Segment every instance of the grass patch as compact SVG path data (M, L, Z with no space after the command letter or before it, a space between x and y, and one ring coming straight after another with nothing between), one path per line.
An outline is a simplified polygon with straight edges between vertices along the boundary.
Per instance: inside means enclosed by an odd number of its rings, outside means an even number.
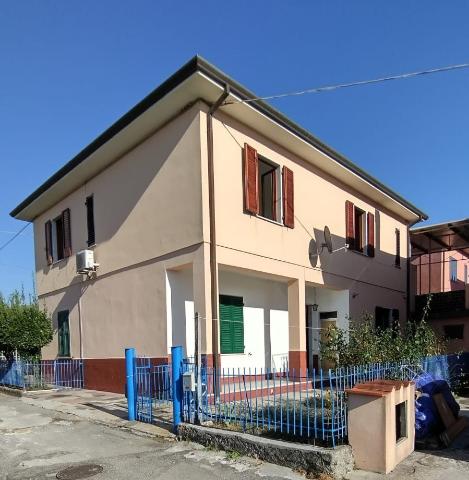
M241 454L239 452L235 451L227 451L226 454L227 459L234 461L240 458L241 456Z

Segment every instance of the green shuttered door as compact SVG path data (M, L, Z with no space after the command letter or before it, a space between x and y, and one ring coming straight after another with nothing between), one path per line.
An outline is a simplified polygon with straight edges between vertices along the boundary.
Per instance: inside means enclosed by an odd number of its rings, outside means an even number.
M243 306L243 298L239 297L224 295L220 295L220 348L222 354L237 353L244 353L244 329Z

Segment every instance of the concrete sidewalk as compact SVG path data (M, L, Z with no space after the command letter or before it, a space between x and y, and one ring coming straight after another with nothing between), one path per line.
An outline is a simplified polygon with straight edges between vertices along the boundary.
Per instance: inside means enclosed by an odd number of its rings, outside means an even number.
M172 431L171 417L168 412L159 419L155 420L155 424L149 424L138 422L131 422L127 420L127 402L124 395L90 390L44 390L24 393L20 400L24 403L49 410L74 415L88 421L98 424L126 430L138 435L159 438L173 442L176 438Z

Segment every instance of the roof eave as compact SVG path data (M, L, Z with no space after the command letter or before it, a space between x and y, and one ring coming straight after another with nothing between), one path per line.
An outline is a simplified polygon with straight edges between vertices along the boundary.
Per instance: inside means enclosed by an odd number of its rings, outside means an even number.
M27 207L72 170L131 123L149 108L159 101L168 93L196 72L202 73L220 85L228 84L233 94L242 99L249 99L256 98L255 94L225 74L200 56L195 56L188 62L118 120L48 179L16 207L11 211L10 215L15 218L21 218L21 214ZM337 162L381 191L413 213L417 221L428 219L428 215L381 182L356 165L347 158L327 145L267 103L261 100L251 101L250 105L280 125L327 155Z

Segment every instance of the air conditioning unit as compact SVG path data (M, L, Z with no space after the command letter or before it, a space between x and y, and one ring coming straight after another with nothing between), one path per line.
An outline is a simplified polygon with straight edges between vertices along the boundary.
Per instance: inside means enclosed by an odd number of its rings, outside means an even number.
M76 253L76 269L78 274L88 274L96 270L96 267L100 265L94 262L94 254L93 250L83 250Z

